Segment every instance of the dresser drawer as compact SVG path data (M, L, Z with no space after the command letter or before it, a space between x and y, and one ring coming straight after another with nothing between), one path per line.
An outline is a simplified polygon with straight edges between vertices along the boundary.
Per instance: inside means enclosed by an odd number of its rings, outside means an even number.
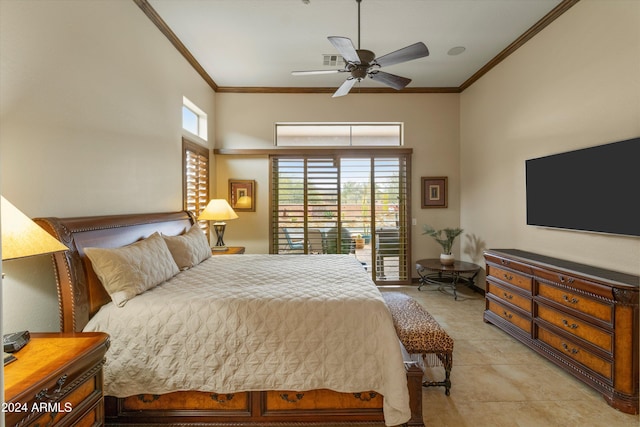
M561 353L566 357L571 359L599 374L611 382L613 375L613 365L611 361L602 358L586 350L582 347L551 332L542 327L538 327L537 339L549 345Z
M492 265L487 265L487 276L493 277L499 280L510 284L526 291L531 292L532 290L532 281L531 277L509 270L500 268Z
M506 289L487 280L487 289L486 291L494 295L504 301L514 305L524 310L529 313L533 312L532 311L532 302L531 298L525 297L511 290Z
M265 412L272 412L289 411L293 409L315 411L321 411L341 409L360 409L364 408L377 409L382 407L383 397L381 394L372 391L363 393L344 393L324 389L326 390L316 390L296 392L297 391L269 391L265 393Z
M610 353L613 353L613 337L611 333L598 328L567 314L541 304L537 304L537 316L542 319L575 336L581 338Z
M492 264L496 266L519 272L524 273L524 276L531 275L532 270L531 266L514 260L501 257L502 256L497 256L491 253L485 252L485 259L487 263Z
M594 318L611 324L613 321L613 305L597 301L581 294L572 292L543 283L539 283L538 288L538 295L549 300L582 313L586 314Z
M531 320L527 318L522 316L514 311L496 302L491 299L487 299L487 308L492 312L521 329L525 332L529 334L531 333Z
M536 268L532 273L535 277L552 284L557 284L560 288L565 287L573 289L578 289L586 293L609 299L613 298L611 286L605 286L577 277L559 272Z
M250 401L249 392L244 392L223 394L197 391L180 391L161 395L143 394L127 397L122 400L121 409L126 412L131 411L155 411L168 409L173 410L179 410L212 409L210 410L248 413L250 410Z

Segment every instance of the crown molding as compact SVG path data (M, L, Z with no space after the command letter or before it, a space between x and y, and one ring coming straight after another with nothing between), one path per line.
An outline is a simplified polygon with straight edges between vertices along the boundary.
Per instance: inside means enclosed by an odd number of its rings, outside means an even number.
M461 93L497 65L509 56L564 13L581 0L564 0L512 43L481 68L468 79L458 87L418 87L406 88L399 91L386 88L360 88L352 94L365 93L398 93L402 94L413 93ZM167 38L215 92L224 93L334 93L337 88L315 87L219 87L166 23L146 0L133 0L145 14Z

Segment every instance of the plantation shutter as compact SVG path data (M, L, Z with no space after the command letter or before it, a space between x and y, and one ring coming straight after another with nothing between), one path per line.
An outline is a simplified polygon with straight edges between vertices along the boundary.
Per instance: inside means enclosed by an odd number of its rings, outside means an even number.
M410 192L409 173L410 156L406 154L342 154L338 152L329 156L313 155L271 155L271 185L270 252L280 254L331 253L352 254L362 262L377 282L394 283L408 283L411 277L410 273L409 196Z
M183 139L183 208L194 213L197 218L204 209L205 209L209 200L209 150L184 138ZM209 236L209 221L199 221L199 224L207 236Z

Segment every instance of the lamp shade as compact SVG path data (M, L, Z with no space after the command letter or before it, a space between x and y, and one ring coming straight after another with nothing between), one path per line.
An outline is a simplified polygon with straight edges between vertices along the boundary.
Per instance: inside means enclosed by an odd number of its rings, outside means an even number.
M44 230L8 201L2 195L1 200L1 215L0 229L2 244L2 261L68 250L68 248Z
M212 199L208 204L202 213L198 217L199 220L203 220L222 221L236 219L238 218L238 216L231 207L228 202L224 199Z

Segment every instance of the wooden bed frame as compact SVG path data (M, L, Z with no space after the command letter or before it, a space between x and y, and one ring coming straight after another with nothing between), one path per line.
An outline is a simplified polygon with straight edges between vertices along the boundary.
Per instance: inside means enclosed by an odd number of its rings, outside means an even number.
M124 398L105 397L106 424L146 425L196 423L200 426L238 426L317 425L322 422L358 424L362 423L383 425L382 396L373 392L351 393L340 393L328 390L306 391L268 391L221 394L213 392L184 391L162 395L141 395ZM102 305L110 302L110 298L103 288L84 253L85 247L120 247L147 237L156 231L169 235L181 234L196 222L191 212L182 211L169 213L137 214L68 218L37 218L36 222L68 247L68 251L53 255L58 290L61 332L80 332ZM412 417L407 426L423 426L422 409L422 371L415 362L405 362Z

